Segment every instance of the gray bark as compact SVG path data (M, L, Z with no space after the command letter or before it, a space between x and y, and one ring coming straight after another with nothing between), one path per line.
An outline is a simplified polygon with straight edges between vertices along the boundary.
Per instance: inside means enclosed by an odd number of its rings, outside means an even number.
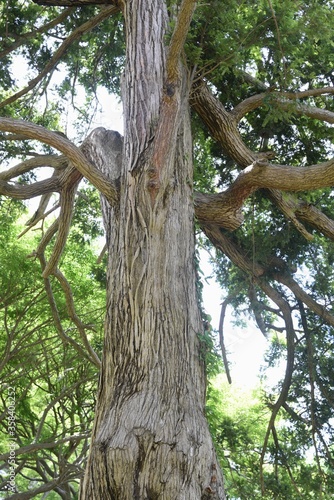
M167 16L163 0L146 2L128 2L125 10L128 46L125 92L125 130L123 159L119 176L119 165L114 167L113 156L104 152L104 135L102 131L91 138L102 169L114 180L119 177L119 203L112 208L104 201L104 217L109 251L105 340L94 427L88 464L80 495L81 500L133 499L198 500L206 498L224 499L223 481L204 414L205 396L205 375L198 334L203 332L195 285L194 252L194 213L192 183L192 161L187 79L180 77L171 94L164 84L164 44ZM144 50L143 37L149 36Z

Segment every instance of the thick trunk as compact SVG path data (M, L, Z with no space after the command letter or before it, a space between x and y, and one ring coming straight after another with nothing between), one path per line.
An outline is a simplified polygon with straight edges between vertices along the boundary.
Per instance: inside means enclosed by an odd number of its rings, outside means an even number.
M125 13L128 33L127 76L124 88L126 128L122 167L120 177L120 204L112 209L103 204L109 251L108 274L108 295L104 350L95 421L88 464L80 495L81 500L106 499L180 499L224 498L222 479L204 414L205 394L205 378L198 337L202 327L195 286L191 142L186 81L179 80L172 94L164 82L164 55L163 46L167 18L163 1L135 2L128 3ZM101 152L101 167L114 169L113 159ZM107 132L99 131L95 138L95 148L101 150ZM140 75L136 79L133 64ZM110 142L118 138L109 134ZM143 42L138 47L138 36ZM143 39L148 39L144 50Z

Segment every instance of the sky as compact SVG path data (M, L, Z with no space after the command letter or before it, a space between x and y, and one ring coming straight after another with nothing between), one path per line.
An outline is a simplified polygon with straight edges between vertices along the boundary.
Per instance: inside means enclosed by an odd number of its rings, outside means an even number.
M233 322L232 308L228 306L226 314L224 328L224 338L228 359L231 364L230 369L232 384L247 389L251 389L259 384L259 380L260 368L263 363L263 357L266 350L269 346L269 341L265 339L263 335L253 322L249 321L246 328L237 327ZM200 250L200 263L201 269L207 279L203 281L203 300L206 313L210 315L212 319L212 327L218 331L221 308L221 304L226 296L220 286L212 276L213 272L206 250Z

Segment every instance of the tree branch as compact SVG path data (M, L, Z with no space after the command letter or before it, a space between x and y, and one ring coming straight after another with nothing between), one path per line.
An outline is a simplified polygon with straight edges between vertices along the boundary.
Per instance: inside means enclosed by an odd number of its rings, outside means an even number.
M13 102L29 92L31 90L56 66L60 59L75 40L79 39L84 33L87 33L109 16L119 11L118 7L112 6L102 9L97 15L74 30L64 42L60 46L53 55L40 73L33 79L29 83L26 87L11 96L0 103L0 109Z
M38 196L55 192L60 192L61 188L61 183L59 177L52 177L52 178L37 182L33 184L29 185L25 185L16 183L15 185L10 184L1 180L0 181L0 194L16 199L24 200L32 198Z
M277 190L297 191L300 183L300 190L314 189L332 185L334 176L332 173L334 164L333 160L321 164L308 167L298 167L271 165L262 162L257 154L248 149L243 142L237 127L238 120L243 114L243 109L261 101L268 96L268 92L247 99L234 108L232 112L227 112L219 100L214 97L206 85L200 82L193 87L191 98L192 106L209 129L212 137L220 143L225 152L229 156L242 168L258 165L252 173L255 177L248 187L246 179L237 178L234 188L234 193L238 192L238 188L243 184L245 191L241 193L238 205L238 211L233 215L234 205L231 216L227 213L227 219L231 218L232 224L229 220L225 223L226 216L222 213L221 222L219 218L219 207L224 211L223 204L227 203L226 194L220 199L220 195L196 196L199 204L207 203L206 214L198 214L199 220L210 222L210 204L212 204L212 222L216 222L222 226L232 230L242 223L241 204L247 197L247 190L251 193L260 187L268 188L268 195L295 226L298 231L307 239L311 240L312 236L301 223L298 218L310 224L327 236L333 238L334 223L318 210L304 202L298 200L287 192L284 196ZM333 93L334 88L330 87L295 93L283 93L287 97L297 99L329 93ZM277 169L270 171L257 169L261 166ZM284 183L275 181L282 180L285 175ZM314 175L319 179L314 179ZM203 209L198 207L198 211Z
M217 194L194 192L194 198L195 216L200 223L214 223L219 225L219 226L232 231L238 228L242 223L244 219L241 210L242 204L245 199L240 192L237 198L233 197L234 190L228 190L224 192ZM247 189L247 198L249 191Z
M26 33L21 34L18 40L17 40L12 44L8 47L4 49L0 52L0 60L4 57L27 42L30 38L35 38L37 34L44 33L59 24L71 14L74 10L73 8L69 8L60 13L61 14L51 21L47 23L39 28L37 28L33 31ZM72 2L68 2L69 5L73 5Z
M51 255L43 272L43 277L47 278L50 274L54 274L64 249L69 232L73 214L73 210L75 199L76 190L81 179L81 175L76 175L73 179L72 183L67 186L62 190L60 198L60 209L58 229L56 241ZM76 170L74 173L79 174Z
M298 300L302 302L311 310L321 318L329 324L334 327L334 316L328 311L326 307L319 304L308 294L301 288L298 284L288 273L284 272L285 273L274 273L273 278L278 282L283 284L289 288L293 293Z
M224 323L226 311L227 306L229 302L229 297L222 302L221 307L221 311L218 331L219 335L219 340L222 353L222 354L226 376L230 385L232 382L231 376L229 368L226 350L224 339Z
M53 273L59 282L62 288L65 295L66 303L68 312L71 319L76 326L78 330L84 345L95 365L99 370L101 367L101 362L98 356L92 347L88 339L85 330L92 326L83 324L76 312L74 304L72 291L70 286L64 275L57 269Z
M36 168L44 167L48 167L53 168L57 170L62 170L68 166L68 161L66 157L62 155L39 155L41 156L34 157L21 162L9 169L0 173L0 180L7 181L11 179L19 176L23 174Z
M46 293L49 303L56 328L59 335L64 344L68 343L72 345L79 355L86 359L95 365L97 360L91 358L89 353L84 350L81 345L77 343L74 339L67 335L63 329L59 313L55 299L53 293L52 287L49 278L44 278L44 285ZM41 265L42 271L44 271L46 264L44 253L44 249L41 244L40 244L36 254L39 259ZM58 221L56 221L49 229L49 237L57 231ZM44 238L43 246L47 244L48 240Z
M234 108L231 112L231 114L237 123L248 113L256 109L264 104L269 99L273 100L279 105L286 107L289 105L289 100L294 101L310 97L315 97L327 94L334 94L334 87L326 87L322 88L310 89L309 90L297 92L285 92L269 91L252 96L244 100L236 106ZM293 111L300 114L309 114L308 116L314 117L321 119L330 123L334 123L334 113L332 112L310 106L303 104L297 104ZM315 113L316 109L319 114L317 117Z
M166 65L167 73L167 82L175 82L178 76L178 66L181 53L184 47L190 24L196 5L196 0L183 0L180 9L176 22L175 28L170 41Z
M203 82L200 82L193 87L190 101L193 108L208 128L212 137L221 145L226 154L234 160L240 167L244 168L250 165L256 160L256 156L244 143L238 130L237 126L238 122L232 114L227 112L221 102L213 96L209 89Z
M97 168L87 160L83 152L65 137L54 132L48 130L41 126L21 120L17 120L10 118L0 118L0 130L7 132L19 132L25 134L29 139L38 140L51 146L59 150L71 161L75 168L95 186L105 197L112 206L118 201L118 192L114 183ZM68 174L63 173L61 182L64 183ZM51 191L46 191L38 194L45 194ZM25 187L30 189L30 186Z
M311 241L313 239L313 235L308 232L300 223L298 219L310 225L330 239L334 241L334 221L321 212L321 211L311 204L302 200L296 200L291 196L283 195L280 191L274 190L267 190L267 195L282 211L288 219L290 219L305 238Z
M289 167L282 165L274 165L257 161L242 171L236 179L227 190L219 194L209 194L195 193L195 213L200 223L215 223L229 230L233 230L240 226L243 220L241 209L245 200L256 190L262 188L271 188L270 195L286 216L291 220L306 239L310 240L314 238L298 220L295 213L302 213L302 202L298 211L298 204L292 197L283 195L277 190L288 191L299 191L330 186L334 184L334 159L324 163L307 167ZM316 223L313 211L309 207L307 211L310 219ZM318 227L323 227L326 220L325 216L319 220ZM307 217L304 209L304 219L308 221ZM330 232L330 225L327 232Z
M287 359L285 375L281 391L279 396L272 408L272 412L266 433L260 460L260 473L262 489L264 490L263 481L263 462L271 431L273 428L279 410L286 400L291 383L294 363L294 330L290 307L287 301L283 298L279 292L263 279L266 272L266 269L255 261L248 259L232 241L219 230L218 226L214 225L201 226L203 230L213 244L227 255L232 262L252 277L252 279L278 307L281 312L285 324L287 347Z

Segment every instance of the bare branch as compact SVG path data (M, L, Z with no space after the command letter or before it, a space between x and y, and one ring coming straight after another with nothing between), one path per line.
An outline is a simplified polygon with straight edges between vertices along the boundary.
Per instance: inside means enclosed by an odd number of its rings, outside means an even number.
M116 203L118 199L118 193L115 184L108 178L97 168L93 164L88 161L81 150L65 137L54 132L48 130L41 126L21 120L17 120L10 118L0 118L0 130L11 132L20 132L25 134L28 138L46 143L62 152L72 163L78 171L90 181L106 198L112 205ZM61 183L66 182L66 174ZM46 191L38 194L45 194L51 191Z
M257 325L261 332L267 340L268 336L267 327L262 317L261 312L263 309L261 302L258 300L255 289L255 288L252 282L251 284L248 293L252 310L254 314Z
M69 8L60 13L61 14L51 21L47 23L39 28L37 28L33 31L26 33L21 34L19 38L13 43L9 46L0 52L0 59L1 59L19 47L27 42L30 38L35 38L37 34L44 33L59 24L71 14L74 10L74 8ZM70 1L68 5L72 5Z
M334 159L321 163L304 167L292 167L284 165L279 165L261 164L260 162L256 162L257 167L251 175L252 176L258 176L261 170L261 178L256 181L260 187L266 187L280 189L286 191L298 191L313 190L330 186L334 184ZM249 174L252 171L253 167L251 167L247 170ZM288 179L283 178L288 175ZM280 180L276 178L280 176Z
M53 155L43 155L34 157L21 162L13 167L7 170L0 173L0 180L6 181L24 174L25 173L39 167L50 167L59 170L66 168L68 165L68 161L65 156Z
M284 191L295 191L310 190L334 185L334 159L321 164L304 167L290 167L282 165L274 165L257 161L241 172L237 178L226 191L219 194L195 194L195 214L200 222L210 222L218 224L227 229L232 230L236 229L243 221L241 209L245 200L256 190L260 188L271 188L270 193L271 197L307 240L311 240L313 237L298 220L296 214L298 207L298 202L289 196L281 195L277 189Z
M60 202L61 210L60 208L59 223L57 237L52 253L43 272L43 277L45 278L54 273L56 269L64 249L69 232L73 214L73 209L76 191L81 178L81 176L72 183L68 188L64 188L61 193Z
M61 439L57 441L49 442L41 442L37 443L37 442L30 444L20 448L15 448L15 455L21 455L27 453L31 453L43 449L51 449L56 447L64 443L73 441L77 441L88 438L89 436L88 432L87 434L81 434L69 436ZM0 455L0 460L5 461L9 459L10 453L8 452ZM63 393L62 396L63 398Z
M311 241L313 240L313 235L307 231L305 227L299 222L297 215L298 206L300 206L302 202L298 202L294 197L284 195L278 190L271 189L267 191L269 197L281 210L287 219L291 221L299 232L304 236L306 240Z
M284 261L276 257L272 257L267 267L260 265L257 261L251 260L241 251L233 241L220 231L219 226L207 224L202 224L201 228L216 247L223 251L226 256L237 266L254 279L259 286L267 295L271 299L277 303L278 299L274 300L277 292L271 286L264 282L264 278L269 269L271 277L291 290L295 297L302 302L311 310L330 325L334 327L334 314L330 313L327 308L321 305L317 302L307 293L299 285L293 278L289 272L287 267Z
M100 265L103 259L103 258L107 251L107 243L105 243L102 250L101 251L96 262L97 265Z
M287 273L275 273L274 278L279 282L283 284L289 288L293 293L298 300L302 302L311 310L330 325L334 327L334 315L330 313L326 307L321 305L317 302L299 286L299 284Z
M39 206L37 210L33 216L29 221L27 221L25 225L29 226L18 235L18 240L40 221L46 219L49 215L60 207L59 202L55 205L49 210L45 213L46 206L48 205L51 195L43 195L41 198Z
M258 154L254 153L246 147L239 133L233 112L228 113L218 99L213 96L206 85L202 83L194 87L191 101L194 108L208 127L213 138L219 142L227 154L243 168L248 167L258 158ZM241 209L245 200L256 188L245 183L242 190L239 181L223 194L219 195L195 195L195 201L198 205L196 212L198 219L209 222L211 216L211 222L219 224L226 229L233 230L240 226L243 221ZM299 203L295 198L288 194L282 197L278 191L271 189L272 198L280 201L280 208L296 227L307 239L312 239L310 235L298 220L295 214ZM275 176L281 177L282 172L276 171ZM259 177L263 174L259 172Z
M282 109L285 109L289 110L295 114L307 116L314 119L332 124L334 123L334 112L325 109L312 106L305 104L297 103L292 110L291 105L288 101L278 101L279 105Z
M95 16L74 30L69 36L60 46L53 55L40 73L35 78L31 80L27 86L20 91L14 94L0 103L0 109L5 106L15 101L30 91L56 66L61 58L74 41L78 39L85 33L89 32L96 26L109 16L119 11L118 7L112 6L104 8Z
M254 175L258 177L259 182L264 181L263 187L269 188L268 194L306 239L311 240L312 236L299 221L298 217L332 238L333 234L333 223L320 212L304 203L287 192L284 196L277 190L298 191L298 183L301 190L316 189L313 176L316 171L320 179L319 187L329 186L333 184L332 178L333 160L325 163L295 170L295 167L287 166L276 166L274 171L269 174L272 180L265 180L263 176L265 171L254 171ZM212 137L219 142L226 153L242 168L257 164L262 165L258 154L251 151L244 144L237 127L238 120L242 114L242 107L252 106L256 102L261 101L270 94L263 93L245 100L231 112L227 112L219 100L214 97L206 85L200 83L194 86L191 98L192 106L209 129ZM230 194L234 193L238 196L238 189L243 185L244 192L240 193L239 201L236 205L230 202L226 201L227 191L220 200L218 195L205 195L195 197L207 212L202 215L198 213L199 220L210 222L210 210L212 210L212 221L228 229L232 230L242 223L241 207L243 202L257 187L245 184L238 178L234 186L230 187ZM319 88L297 93L283 93L288 98L299 98L320 95L334 92L332 87ZM232 212L223 207L224 203L231 203L232 207ZM277 183L274 178L282 180L285 175L285 183ZM222 216L219 220L219 211L220 207L222 211ZM292 182L291 173L294 177L294 187ZM308 184L305 183L305 177L308 177ZM263 161L262 166L269 166ZM203 209L199 205L198 212ZM238 207L238 211L234 210Z
M285 92L269 91L249 97L234 107L234 109L230 112L234 119L238 122L248 113L256 109L265 103L268 98L272 99L278 104L286 107L289 100L294 101L309 97L315 97L328 94L334 94L334 87L324 87L322 88L310 89L305 91L295 92ZM309 111L309 116L315 117L333 123L333 113L328 111L325 113L320 113L326 111L319 108L314 108L303 104L299 104L293 109L297 114L299 109L301 114L305 114ZM312 110L319 110L319 117L312 115ZM327 119L321 118L321 116L329 118Z
M202 82L193 87L191 97L191 105L201 118L210 131L213 138L220 143L226 154L232 158L240 167L244 168L255 162L256 156L244 143L238 130L237 126L238 122L232 114L227 112L221 102L214 97L206 85Z
M58 333L61 338L65 344L68 343L72 345L79 355L83 357L89 361L93 364L96 365L95 355L93 359L88 352L70 336L66 334L62 326L58 310L53 294L52 288L48 277L44 279L45 288L53 316ZM45 266L45 261L44 257L39 256L43 269Z
M233 193L228 190L222 193L216 194L195 192L194 197L195 215L199 222L205 222L218 224L219 226L232 231L238 228L242 223L244 219L241 211L242 203L246 199L242 197L241 193L238 193L238 198L234 198ZM249 191L247 191L247 196L249 195Z
M224 339L224 322L226 310L227 306L229 302L229 298L228 298L222 302L221 307L221 311L218 331L219 333L219 339L224 365L225 370L226 374L229 384L233 383L232 382L231 376L229 368L226 350Z
M86 349L97 368L101 368L101 362L98 356L92 347L87 337L85 330L89 327L91 330L91 325L86 325L82 323L77 314L75 308L73 299L73 295L69 284L64 275L57 269L53 274L58 280L64 292L66 300L67 309L70 317L76 326L82 339L84 345Z
M177 79L178 73L178 66L180 58L188 32L190 24L196 5L196 0L183 0L181 4L174 31L172 35L169 47L166 67L167 69L167 82L173 82Z
M37 182L33 184L29 185L25 185L17 183L13 185L6 182L0 180L0 194L16 199L22 199L20 200L29 199L38 196L55 192L59 192L61 189L61 183L59 177L52 177L52 178Z
M312 235L302 226L297 227L296 221L299 219L316 229L332 240L334 240L334 221L321 212L321 211L309 203L302 200L296 200L293 196L285 195L276 190L268 190L267 192L268 196L296 226L307 240L312 240Z
M238 76L239 74L243 80L251 85L256 88L257 88L262 91L267 91L269 90L266 84L251 75L245 71L236 68L236 72Z

